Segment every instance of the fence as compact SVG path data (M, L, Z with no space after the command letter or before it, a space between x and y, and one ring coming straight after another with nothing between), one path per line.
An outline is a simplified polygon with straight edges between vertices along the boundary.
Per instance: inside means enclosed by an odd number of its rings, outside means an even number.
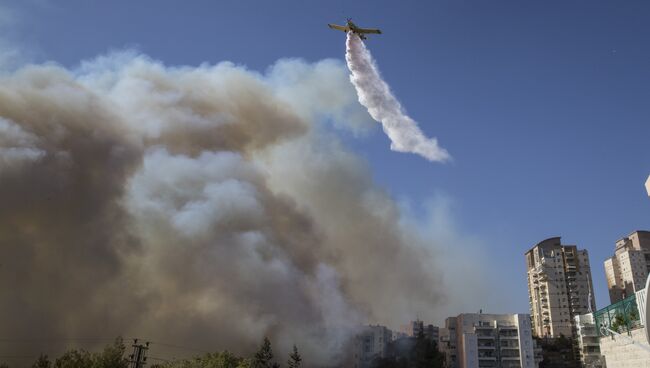
M636 294L629 297L595 312L594 317L599 336L607 336L611 334L610 329L619 333L625 333L629 334L631 330L641 327L642 325L638 308Z

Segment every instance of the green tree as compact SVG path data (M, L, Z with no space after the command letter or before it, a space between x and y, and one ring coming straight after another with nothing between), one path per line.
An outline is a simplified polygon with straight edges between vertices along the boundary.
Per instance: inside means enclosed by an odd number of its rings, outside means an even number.
M89 352L82 350L70 350L56 360L54 366L56 368L87 368L93 366L93 358Z
M251 365L244 365L243 362L245 360L227 351L217 353L211 353L192 359L170 362L160 365L161 368L247 368Z
M392 343L388 350L393 352L386 357L375 359L372 365L373 368L440 368L444 367L444 355L438 351L436 342L426 337L423 331L419 331L416 337L409 340L405 348L397 348L397 342Z
M47 355L41 354L34 364L33 363L32 368L51 368L52 364L49 359Z
M301 357L295 344L294 343L292 353L289 355L289 359L287 363L288 368L299 368L301 365L302 358Z
M626 327L626 323L625 316L624 315L620 313L616 313L614 320L611 325L612 329L613 330L620 333L622 329L622 327Z
M270 340L266 337L264 337L262 344L260 348L256 353L253 359L252 368L273 368L273 361L272 363L273 355Z
M253 366L253 360L249 358L245 358L247 359L242 359L239 363L236 368L252 368Z
M126 347L123 342L122 338L117 338L113 344L105 347L102 353L94 354L92 358L93 363L92 368L128 368L129 363L124 357Z
M444 356L438 351L436 342L431 339L427 338L422 330L420 330L417 335L414 350L415 368L442 368L444 363Z

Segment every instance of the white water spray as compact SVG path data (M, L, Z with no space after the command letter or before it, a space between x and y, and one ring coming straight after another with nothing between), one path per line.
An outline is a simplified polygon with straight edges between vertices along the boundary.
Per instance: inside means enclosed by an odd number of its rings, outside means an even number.
M358 36L350 32L347 37L346 48L346 60L351 73L350 79L356 89L360 103L367 108L369 113L373 119L381 123L384 131L391 140L391 149L400 152L408 152L418 154L430 161L446 162L452 158L444 148L439 146L436 138L427 138L418 127L416 122L406 114L400 103L391 92L389 87L382 79L369 51Z

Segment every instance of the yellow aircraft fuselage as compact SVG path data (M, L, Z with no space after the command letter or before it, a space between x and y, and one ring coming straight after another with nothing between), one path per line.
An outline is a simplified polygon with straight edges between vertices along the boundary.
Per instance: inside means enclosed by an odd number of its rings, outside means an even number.
M342 26L334 24L327 24L331 29L335 29L343 31L347 33L351 32L358 35L362 39L366 40L366 34L382 34L381 30L377 29L366 29L356 26L349 18L346 23L346 26Z

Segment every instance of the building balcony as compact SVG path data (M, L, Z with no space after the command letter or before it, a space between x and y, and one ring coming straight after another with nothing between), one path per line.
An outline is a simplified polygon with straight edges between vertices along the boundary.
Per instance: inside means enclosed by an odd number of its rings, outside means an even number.
M490 330L494 329L494 326L490 325L476 325L473 327L477 330Z
M506 335L499 335L500 339L507 340L518 340L518 336L516 335L512 336Z
M480 340L494 340L495 338L494 336L490 335L477 335L477 339Z
M519 346L501 346L500 349L503 350L519 350Z

